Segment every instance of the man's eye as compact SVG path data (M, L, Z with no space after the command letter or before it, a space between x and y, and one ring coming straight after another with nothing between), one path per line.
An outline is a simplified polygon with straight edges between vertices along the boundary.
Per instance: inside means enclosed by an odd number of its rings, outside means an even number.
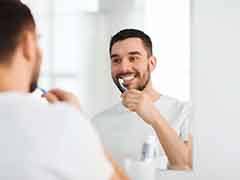
M137 59L137 57L135 56L131 56L130 58L129 56L129 61L132 62L136 61Z
M121 59L117 58L116 59L112 59L112 63L117 64L121 62Z

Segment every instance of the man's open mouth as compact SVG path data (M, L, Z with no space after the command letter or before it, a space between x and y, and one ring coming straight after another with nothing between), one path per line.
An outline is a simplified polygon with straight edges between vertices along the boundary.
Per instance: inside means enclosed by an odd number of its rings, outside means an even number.
M130 74L126 75L122 75L118 77L123 80L124 84L127 85L128 84L136 78L136 74Z

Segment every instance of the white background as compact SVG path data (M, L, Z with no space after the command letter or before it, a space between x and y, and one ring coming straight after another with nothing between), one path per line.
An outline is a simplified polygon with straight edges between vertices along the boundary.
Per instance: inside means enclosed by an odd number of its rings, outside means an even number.
M209 179L240 179L240 143L239 139L240 135L239 127L240 127L239 105L240 95L240 76L239 71L240 63L240 20L240 0L199 0L193 1L192 52L192 93L195 110L195 156L196 175L197 173L200 180L206 177Z

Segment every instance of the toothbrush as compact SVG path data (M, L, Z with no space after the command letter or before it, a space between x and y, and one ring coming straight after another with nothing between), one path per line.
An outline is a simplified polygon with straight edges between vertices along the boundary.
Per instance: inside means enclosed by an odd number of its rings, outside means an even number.
M47 91L44 89L40 87L36 87L43 93L43 95L47 94Z
M122 93L126 91L127 89L124 85L124 80L120 78L119 77L118 81L121 88Z

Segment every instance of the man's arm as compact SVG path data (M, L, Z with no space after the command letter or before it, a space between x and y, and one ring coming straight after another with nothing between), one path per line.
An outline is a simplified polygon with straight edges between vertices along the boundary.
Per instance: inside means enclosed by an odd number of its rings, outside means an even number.
M46 99L49 103L53 104L61 102L66 103L78 109L79 111L80 109L80 103L78 98L72 93L59 89L52 89L42 96L43 98L47 98Z
M150 116L152 117L148 116L153 120L151 124L154 129L169 160L171 169L184 170L190 170L192 167L192 138L190 134L189 135L189 140L184 142L177 134L175 130L169 126L167 122L161 115L157 110L155 113ZM145 117L145 121L147 118L149 117Z
M132 89L126 92L122 95L122 102L125 107L131 111L136 113L147 123L152 126L156 133L167 156L170 163L170 168L174 169L183 170L188 170L192 168L191 153L192 155L192 139L190 134L189 141L185 142L181 139L173 128L169 125L165 119L160 113L151 100L147 95L140 91Z
M105 155L109 161L112 165L113 169L113 174L110 180L129 180L129 178L128 178L123 170L124 169L121 169L119 165L113 160L110 154L106 153L105 154Z

